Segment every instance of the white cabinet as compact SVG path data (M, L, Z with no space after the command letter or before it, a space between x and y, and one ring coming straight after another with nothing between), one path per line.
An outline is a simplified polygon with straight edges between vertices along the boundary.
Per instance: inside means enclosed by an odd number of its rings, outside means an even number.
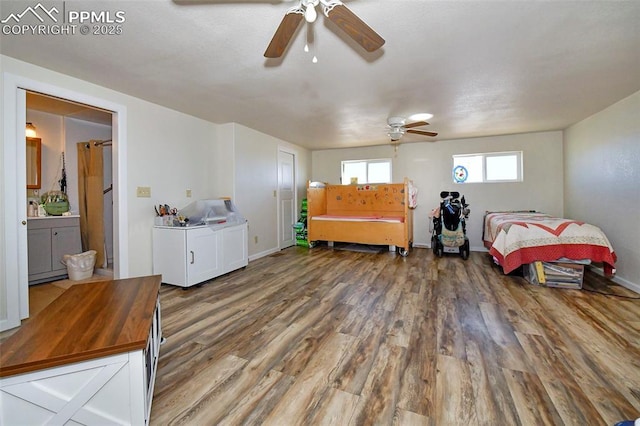
M162 274L162 282L183 287L189 287L243 267L248 264L248 251L247 226L246 222L238 225L219 225L188 227L153 227L153 274Z
M222 233L222 259L223 273L227 273L240 268L247 266L248 262L248 232L247 225L246 223L242 226L238 226L223 228Z
M30 284L50 281L67 275L67 268L61 262L65 254L77 254L82 252L79 220L79 216L60 216L57 217L29 218L27 227L28 243L28 271Z

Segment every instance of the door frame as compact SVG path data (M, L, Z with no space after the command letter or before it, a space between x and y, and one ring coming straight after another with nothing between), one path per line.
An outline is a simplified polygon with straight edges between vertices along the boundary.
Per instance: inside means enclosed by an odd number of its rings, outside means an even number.
M280 182L280 170L281 166L280 159L280 152L284 152L293 156L293 200L294 206L298 205L297 183L298 177L298 156L296 151L283 146L278 146L277 155L277 232L277 246L279 250L282 250L280 237L282 234L282 212L281 205ZM296 212L294 209L294 220ZM294 237L294 246L295 244L295 235Z
M3 126L4 198L3 202L4 214L4 264L0 263L5 272L0 277L4 281L7 318L0 318L0 331L20 325L20 319L27 318L29 313L28 296L27 243L26 210L26 189L26 178L19 164L26 164L26 149L25 144L17 142L25 139L26 104L24 97L19 95L20 90L37 92L48 95L101 108L112 112L112 146L113 152L112 171L113 175L114 243L114 278L127 278L129 273L128 255L127 182L127 113L126 106L103 99L11 73L3 72Z

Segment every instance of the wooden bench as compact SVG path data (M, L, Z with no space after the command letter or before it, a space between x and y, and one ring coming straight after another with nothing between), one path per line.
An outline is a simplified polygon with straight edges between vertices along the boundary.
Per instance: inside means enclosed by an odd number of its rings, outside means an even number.
M358 243L362 244L395 246L401 255L406 256L413 243L413 211L409 206L409 188L411 181L405 178L404 183L392 184L336 185L309 183L307 189L308 211L308 239L311 244L318 241Z

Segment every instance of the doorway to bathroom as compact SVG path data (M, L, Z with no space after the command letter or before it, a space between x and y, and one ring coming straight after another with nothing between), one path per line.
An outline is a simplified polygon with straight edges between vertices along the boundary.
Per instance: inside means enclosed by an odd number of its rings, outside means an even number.
M113 276L114 251L113 236L112 113L98 108L30 91L26 92L26 118L37 133L42 145L41 154L41 181L40 188L27 188L27 203L36 203L49 193L62 192L68 197L70 215L79 218L80 229L78 242L82 241L82 250L97 250L96 274ZM31 247L28 237L29 252L29 284L46 282L39 267L43 263L31 258L40 254ZM65 271L58 258L51 260L53 271ZM56 278L56 272L48 274Z

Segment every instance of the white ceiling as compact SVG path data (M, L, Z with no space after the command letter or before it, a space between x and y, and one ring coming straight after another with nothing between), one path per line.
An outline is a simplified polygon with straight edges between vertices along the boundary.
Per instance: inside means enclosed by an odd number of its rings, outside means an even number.
M344 1L348 7L387 41L377 52L367 53L321 15L313 26L304 23L281 60L265 59L262 55L287 9L296 3L253 0L170 1L43 1L43 5L96 11L125 12L121 35L2 36L1 53L218 123L235 122L310 149L336 148L390 143L385 130L387 116L429 112L435 114L426 130L439 132L438 140L564 129L640 89L640 1L464 1L360 0ZM19 13L37 1L2 1L0 13L3 20L11 13ZM402 143L435 139L406 134ZM313 35L312 53L302 51L308 34ZM311 63L313 53L318 56L318 64Z

